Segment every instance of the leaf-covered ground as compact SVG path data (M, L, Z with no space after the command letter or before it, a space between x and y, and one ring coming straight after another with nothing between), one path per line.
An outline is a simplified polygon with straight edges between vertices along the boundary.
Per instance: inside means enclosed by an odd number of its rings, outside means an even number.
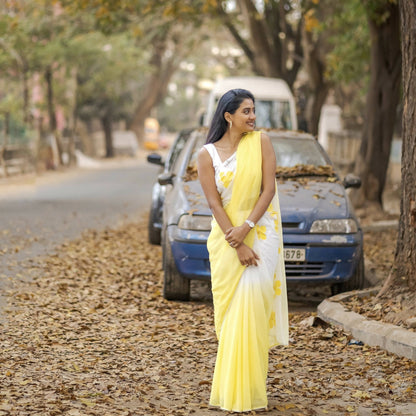
M379 299L375 295L362 297L354 297L342 302L347 308L371 319L390 323L401 326L406 327L406 320L416 316L416 293L410 294L406 287L398 287L389 291L383 299ZM397 231L394 227L364 232L364 247L366 259L371 260L371 272L376 274L380 280L380 286L388 276L393 265L396 246ZM408 328L409 332L415 329Z
M27 272L37 276L31 284L18 283L9 295L9 304L0 334L0 415L67 416L91 415L104 416L125 415L215 415L223 412L208 409L209 392L216 351L212 305L204 283L193 288L193 301L186 303L165 301L162 297L161 249L147 244L146 223L124 225L120 229L86 233L79 240L68 243ZM309 313L290 314L291 345L271 350L268 386L271 415L416 415L416 363L370 347L358 345L346 334L317 321L311 326Z

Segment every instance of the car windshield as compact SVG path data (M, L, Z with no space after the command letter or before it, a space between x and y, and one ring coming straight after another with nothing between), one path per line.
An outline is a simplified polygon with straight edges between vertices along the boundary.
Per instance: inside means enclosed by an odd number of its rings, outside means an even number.
M306 139L287 138L271 137L272 143L275 151L277 164L278 166L287 167L291 167L298 164L313 165L318 166L327 164L327 161L317 145L315 141Z
M276 176L283 178L289 178L311 176L334 177L336 176L332 166L328 164L328 161L316 141L302 138L284 137L277 137L269 133L275 152L277 165L276 170ZM198 151L205 141L205 135L201 135L195 143L191 158L189 160L188 167L184 177L186 181L197 180L196 160Z
M277 165L276 172L277 176L282 177L318 176L327 176L331 177L335 176L332 166L327 164L328 162L315 140L304 139L300 138L289 138L275 137L271 136L272 143L275 151Z

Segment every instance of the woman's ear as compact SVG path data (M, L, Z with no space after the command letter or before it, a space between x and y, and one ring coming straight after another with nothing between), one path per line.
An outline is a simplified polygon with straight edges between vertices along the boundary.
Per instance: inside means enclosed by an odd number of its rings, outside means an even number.
M224 114L224 118L227 122L228 123L232 122L231 121L231 114L229 112L225 112Z

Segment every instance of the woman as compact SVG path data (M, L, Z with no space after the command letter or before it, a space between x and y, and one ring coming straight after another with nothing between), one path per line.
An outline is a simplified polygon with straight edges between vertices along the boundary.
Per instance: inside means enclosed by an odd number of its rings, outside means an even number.
M240 412L267 408L266 382L268 365L268 351L273 345L288 345L288 316L280 213L276 190L275 174L276 162L273 147L269 138L266 134L255 131L255 99L249 91L241 89L227 91L220 100L208 133L207 143L198 153L198 171L201 184L214 217L212 228L207 244L210 258L212 287L214 303L216 331L219 343L211 393L210 405L229 411Z

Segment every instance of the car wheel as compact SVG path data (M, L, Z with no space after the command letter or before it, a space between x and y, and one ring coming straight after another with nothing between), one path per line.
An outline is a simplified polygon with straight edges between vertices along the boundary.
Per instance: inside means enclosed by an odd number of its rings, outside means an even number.
M179 273L176 266L172 253L171 247L169 242L164 242L163 247L163 264L164 274L163 297L168 300L179 300L188 301L190 296L190 281Z
M365 256L361 253L361 257L352 277L348 280L344 282L334 284L331 288L331 291L333 295L340 293L354 290L358 290L364 288L365 282L364 258Z
M150 244L155 245L160 245L161 243L161 232L160 228L156 228L154 225L155 222L157 222L157 214L158 210L152 205L150 211L148 223L148 240Z

